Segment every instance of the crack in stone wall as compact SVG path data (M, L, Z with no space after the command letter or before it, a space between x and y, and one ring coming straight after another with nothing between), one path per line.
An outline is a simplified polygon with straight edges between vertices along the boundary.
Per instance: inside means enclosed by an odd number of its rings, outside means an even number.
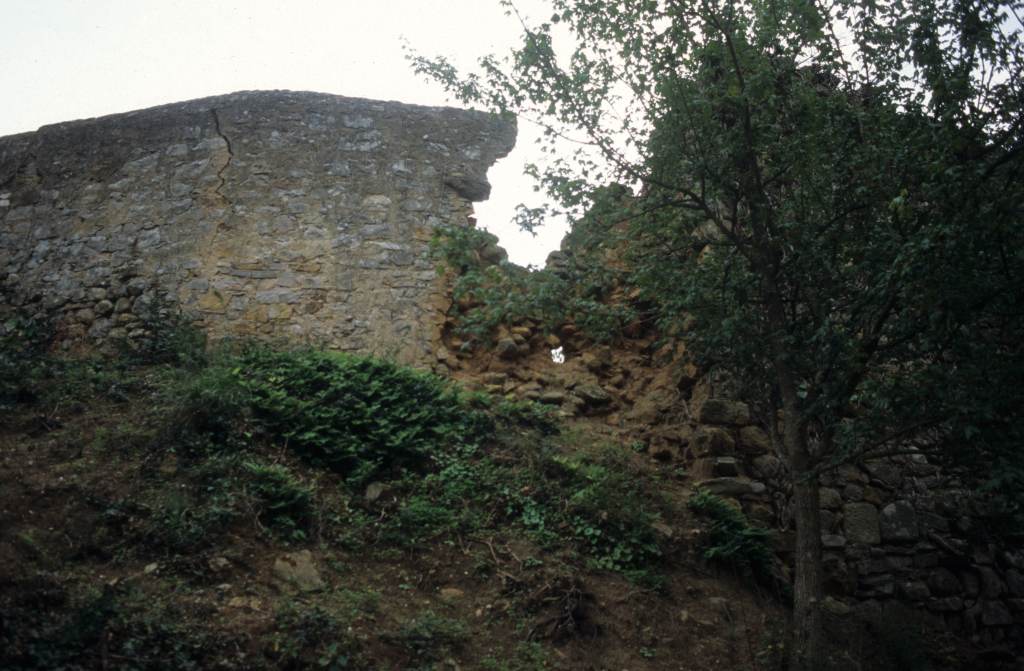
M216 107L211 107L210 111L213 122L213 129L217 136L223 141L225 153L216 173L217 183L212 190L212 194L221 201L224 207L223 212L213 211L216 220L209 240L201 251L200 256L205 275L216 272L210 265L216 261L215 251L218 247L219 239L225 228L234 208L233 204L224 192L224 188L226 184L226 172L230 166L234 157L230 140L222 128L221 119Z
M219 185L213 190L223 198L225 203L230 207L231 203L224 194L222 190L226 182L225 172L230 166L234 156L230 139L224 132L222 128L220 118L216 108L211 108L211 114L213 118L216 132L224 141L227 153L226 159L217 172L217 176L219 180Z
M515 120L464 110L415 106L311 93L275 91L238 93L89 120L46 126L35 132L0 139L0 180L9 196L0 208L0 315L17 312L53 319L64 344L95 346L112 339L144 338L154 324L146 317L165 301L179 308L214 338L262 338L314 344L341 350L392 355L406 363L433 364L445 291L427 251L433 231L441 225L467 225L472 202L488 196L487 168L513 148Z

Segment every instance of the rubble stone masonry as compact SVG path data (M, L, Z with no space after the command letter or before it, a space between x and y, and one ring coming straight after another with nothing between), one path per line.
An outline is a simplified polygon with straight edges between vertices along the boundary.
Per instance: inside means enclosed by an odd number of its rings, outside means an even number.
M37 131L0 139L0 312L44 316L53 322L63 343L93 346L108 340L141 338L157 303L168 303L203 327L211 337L257 337L309 343L340 350L391 355L406 363L430 363L436 342L444 294L427 249L433 230L440 225L466 225L474 202L488 197L487 169L515 145L515 120L472 111L414 106L312 93L274 91L237 93L100 118L46 126Z

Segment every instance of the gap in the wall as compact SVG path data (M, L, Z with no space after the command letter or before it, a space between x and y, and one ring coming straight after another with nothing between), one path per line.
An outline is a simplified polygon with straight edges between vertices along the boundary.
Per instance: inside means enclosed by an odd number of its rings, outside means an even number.
M533 234L521 230L514 221L517 205L525 202L528 206L537 207L546 201L544 194L533 191L534 181L523 173L523 166L527 161L527 148L533 146L535 129L532 124L520 123L516 148L506 157L498 161L487 173L487 178L492 186L490 198L486 201L474 204L474 213L479 227L497 236L500 244L508 253L509 261L525 267L530 266L542 269L549 253L560 248L561 241L568 229L568 223L563 217L547 222L535 230Z

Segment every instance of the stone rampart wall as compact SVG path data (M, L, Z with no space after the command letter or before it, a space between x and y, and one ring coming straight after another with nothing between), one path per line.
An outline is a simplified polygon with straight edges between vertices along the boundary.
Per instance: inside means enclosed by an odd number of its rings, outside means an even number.
M515 121L475 112L293 92L244 92L95 119L46 126L35 132L0 139L0 312L19 312L51 318L63 342L89 344L142 337L155 304L168 301L196 320L214 339L228 336L282 338L344 350L393 355L405 362L429 363L436 338L443 294L427 248L435 226L466 225L472 202L488 197L487 169L515 145Z

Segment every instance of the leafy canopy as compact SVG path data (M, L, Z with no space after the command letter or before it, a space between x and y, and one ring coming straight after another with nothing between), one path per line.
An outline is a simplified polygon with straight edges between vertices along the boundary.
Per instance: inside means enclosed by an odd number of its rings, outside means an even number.
M931 446L965 444L1007 460L1020 444L1017 417L1024 372L1019 339L1024 291L1024 228L1020 220L1024 96L1019 8L1008 3L907 0L810 3L787 0L728 2L554 0L549 21L524 25L523 44L507 58L484 57L477 72L463 76L445 59L414 58L414 65L464 100L540 120L557 155L547 169L531 168L562 206L590 211L617 181L630 192L595 231L618 244L631 271L628 279L654 307L663 334L685 334L706 369L722 368L766 419L780 410L812 440L810 461L801 470L905 447L910 438Z

